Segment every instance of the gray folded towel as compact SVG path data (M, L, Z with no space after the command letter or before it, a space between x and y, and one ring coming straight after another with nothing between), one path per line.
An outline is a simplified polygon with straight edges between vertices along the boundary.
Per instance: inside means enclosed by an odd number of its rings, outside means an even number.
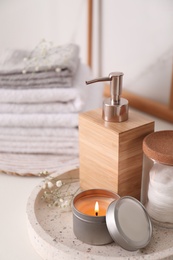
M30 114L39 113L46 113L44 114L50 113L54 114L55 113L71 113L78 112L83 110L85 106L88 93L87 87L86 87L84 82L84 78L90 78L91 72L89 68L85 64L80 64L78 69L78 73L74 76L74 80L73 84L71 88L58 88L28 89L30 88L24 89L8 89L0 88L0 114L4 113L7 114L25 114L32 113Z
M53 71L48 71L50 72L31 73L19 75L19 74L0 76L0 88L10 88L14 89L33 88L57 88L59 87L64 88L69 87L73 85L73 77L69 76L67 76L61 77L63 76L58 77L57 73Z
M79 47L74 44L65 44L67 45L53 47L49 45L48 47L44 40L32 51L24 50L9 50L3 51L0 55L0 76L5 74L10 76L12 74L24 74L30 72L54 71L56 71L58 76L62 75L63 76L68 76L73 75L76 71L78 65L79 59Z

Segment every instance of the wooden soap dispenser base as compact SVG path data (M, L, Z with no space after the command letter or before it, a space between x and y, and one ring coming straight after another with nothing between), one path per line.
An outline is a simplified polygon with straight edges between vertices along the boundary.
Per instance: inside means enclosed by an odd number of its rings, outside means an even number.
M83 190L95 188L99 188L111 190L117 193L121 196L132 196L140 200L143 155L142 148L142 143L145 136L154 131L154 122L138 113L132 112L128 113L128 100L121 98L123 74L122 72L113 72L107 77L85 82L88 84L100 81L110 81L110 89L111 97L106 99L103 103L103 109L98 109L82 113L79 116L79 135L80 185Z

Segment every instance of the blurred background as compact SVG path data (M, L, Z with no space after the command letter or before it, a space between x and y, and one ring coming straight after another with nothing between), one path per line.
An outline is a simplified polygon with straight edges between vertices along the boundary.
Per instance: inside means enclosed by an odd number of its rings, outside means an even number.
M173 1L168 0L93 0L93 21L92 44L92 69L95 76L106 76L112 71L120 70L124 72L124 87L133 92L166 104L169 98L172 71L173 35ZM80 57L83 62L87 64L87 39L88 17L87 0L7 0L0 3L0 30L1 34L0 49L13 47L14 48L34 48L43 38L56 44L65 44L71 42L78 44L80 47Z

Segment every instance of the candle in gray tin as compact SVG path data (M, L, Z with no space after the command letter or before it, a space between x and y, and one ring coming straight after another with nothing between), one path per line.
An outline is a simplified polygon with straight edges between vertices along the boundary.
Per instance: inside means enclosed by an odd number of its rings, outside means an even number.
M111 191L99 189L93 189L87 190L82 192L75 197L73 201L73 229L74 233L78 239L88 244L97 245L104 245L113 242L113 240L108 231L106 223L106 212L108 207L112 201L119 199L119 196ZM99 209L95 209L96 202L98 201Z
M151 222L149 216L144 207L139 201L132 197L126 196L121 198L116 194L112 192L106 190L96 189L91 190L83 191L74 198L73 203L73 229L74 233L78 239L88 244L97 245L103 245L108 244L114 241L118 244L125 249L130 251L134 251L147 246L151 239L152 233L152 227ZM99 205L99 209L94 210L97 201Z

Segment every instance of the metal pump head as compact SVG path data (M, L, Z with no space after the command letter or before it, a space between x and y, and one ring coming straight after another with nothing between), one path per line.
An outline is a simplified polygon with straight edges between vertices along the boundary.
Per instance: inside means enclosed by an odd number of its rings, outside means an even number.
M123 75L125 75L121 72L111 72L108 77L98 78L93 80L87 81L86 80L86 84L91 84L96 82L109 81L110 81L110 98L106 99L105 100L103 104L103 112L102 116L105 121L114 122L120 122L124 121L128 119L128 102L126 99L122 98L121 97L122 89Z

